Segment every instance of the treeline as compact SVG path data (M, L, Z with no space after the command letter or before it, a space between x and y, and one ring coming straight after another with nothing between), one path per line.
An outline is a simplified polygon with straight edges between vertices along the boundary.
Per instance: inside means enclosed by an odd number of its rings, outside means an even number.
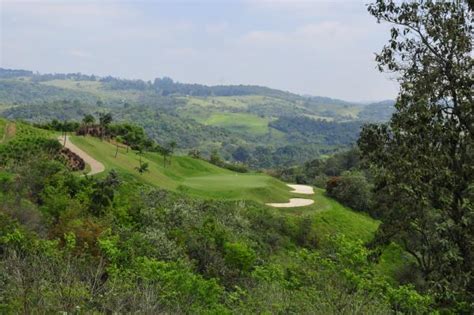
M259 86L245 85L232 85L226 86L222 85L214 86L208 86L200 84L192 84L176 82L169 77L157 78L152 81L122 79L110 76L105 77L101 77L79 73L71 73L63 74L59 73L51 74L45 74L35 73L31 71L0 68L0 78L9 79L23 77L31 78L32 82L39 82L55 80L94 81L99 81L104 83L106 88L114 90L138 90L142 91L149 90L153 91L165 96L173 94L200 96L234 96L258 94L262 94L270 96L289 97L298 97L290 93Z
M306 128L301 128L298 124L300 118L283 118L274 122L286 134L282 135L273 127L270 128L270 133L262 136L233 132L220 127L203 125L192 119L181 117L172 110L168 110L154 106L138 106L134 105L110 108L103 106L85 104L76 100L72 101L63 100L58 102L45 103L38 106L17 106L3 111L2 116L11 119L21 119L43 124L55 119L59 121L79 122L85 115L102 113L108 110L113 111L115 121L120 123L132 121L143 128L147 136L159 143L167 143L174 140L177 144L177 148L182 153L186 153L192 150L198 150L207 160L216 149L223 160L244 164L253 169L267 169L276 167L291 166L303 163L321 155L330 154L355 142L359 124L351 123L322 122L309 119Z
M276 120L269 123L269 126L276 129L289 134L289 138L301 141L309 142L313 142L317 139L322 143L329 145L351 145L357 140L360 132L361 122L334 122L323 120L317 120L303 116L298 116L294 117L281 117Z
M78 91L40 84L22 81L4 80L0 80L0 99L3 104L21 105L26 104L34 106L46 103L53 103L66 101L67 102L79 102L82 104L96 104L100 98L85 91Z
M86 81L94 81L98 78L94 75L86 75L79 72L77 73L68 73L64 74L60 73L48 74L39 74L41 73L26 70L10 69L0 68L0 78L4 79L21 78L21 77L26 78L30 78L34 82L38 82L56 80L63 80Z
M99 80L105 83L106 88L117 90L151 90L161 95L165 96L174 94L196 96L226 96L259 95L263 95L281 97L288 97L292 94L281 91L259 86L243 85L230 85L226 86L222 85L214 86L208 86L200 84L193 84L176 82L172 79L168 77L158 78L154 79L153 82L149 81L120 79L109 76Z

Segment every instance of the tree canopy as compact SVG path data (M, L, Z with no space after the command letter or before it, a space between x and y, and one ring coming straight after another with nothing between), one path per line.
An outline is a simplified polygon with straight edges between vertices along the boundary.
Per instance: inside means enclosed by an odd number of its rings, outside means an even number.
M435 293L440 303L454 305L461 311L472 310L474 301L473 261L474 257L474 164L474 115L472 66L473 12L465 1L414 1L399 3L395 1L378 0L367 9L379 21L392 24L391 37L388 43L376 57L380 70L399 74L400 92L395 106L396 110L389 124L365 126L361 134L359 145L364 159L375 173L375 207L383 221L374 244L382 244L394 239L414 257L425 281L422 287Z

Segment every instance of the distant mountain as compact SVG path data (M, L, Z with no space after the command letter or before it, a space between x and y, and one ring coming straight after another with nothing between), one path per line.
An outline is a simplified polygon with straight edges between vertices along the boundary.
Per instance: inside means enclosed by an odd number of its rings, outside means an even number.
M360 111L358 115L359 119L366 121L381 122L388 121L391 117L395 109L394 104L395 106L395 100L391 100L379 101L381 102L372 103L367 105Z

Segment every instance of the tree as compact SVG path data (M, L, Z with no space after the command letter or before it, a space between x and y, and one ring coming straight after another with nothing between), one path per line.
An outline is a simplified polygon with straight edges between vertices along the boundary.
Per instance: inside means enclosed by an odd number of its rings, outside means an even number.
M474 197L473 193L474 173L472 166L474 159L474 145L473 132L474 126L472 78L473 61L472 57L473 11L465 1L415 1L400 3L390 0L378 0L367 9L379 21L392 23L391 38L388 43L376 57L380 70L399 73L400 91L396 104L396 111L388 125L369 125L363 129L359 142L364 161L370 165L375 175L375 208L381 215L383 221L373 245L386 244L392 239L402 245L415 259L430 289L435 293L440 303L450 303L458 307L460 312L472 311L474 300Z
M347 206L359 211L370 211L371 199L372 199L370 187L365 177L362 173L353 171L354 172L345 172L341 175L343 176L333 177L327 182L326 187L327 194Z
M95 123L95 118L94 116L90 114L86 114L83 119L82 122L87 126L91 125Z
M210 163L218 166L222 165L223 162L220 156L218 151L217 150L213 150L211 153L209 161Z
M149 166L147 162L142 162L142 157L144 149L145 148L141 145L137 147L137 153L139 156L139 166L134 168L141 174L143 174L143 173L148 171L148 168Z
M140 162L140 165L135 169L141 174L142 174L149 171L149 164L146 162Z
M177 143L174 141L172 141L168 143L169 160L169 165L171 165L171 159L175 149L177 147Z
M244 147L240 146L232 153L233 158L237 161L240 162L245 163L249 160L250 156L249 152L248 152Z
M116 190L121 183L120 179L117 172L115 170L111 170L105 179L101 180L93 179L92 189L90 197L91 201L90 208L91 212L96 215L102 215L106 209L112 205L115 196Z
M112 115L111 113L100 113L99 116L99 122L101 129L101 138L102 140L108 127L112 121L113 120Z
M63 146L65 146L67 138L67 132L72 132L76 130L79 126L77 122L70 122L66 120L62 123L56 122L54 123L58 124L59 123L59 128L62 132L63 136Z
M165 146L160 146L157 148L160 153L163 157L163 166L166 167L167 161L170 166L171 164L171 157L177 145L175 141L171 141Z

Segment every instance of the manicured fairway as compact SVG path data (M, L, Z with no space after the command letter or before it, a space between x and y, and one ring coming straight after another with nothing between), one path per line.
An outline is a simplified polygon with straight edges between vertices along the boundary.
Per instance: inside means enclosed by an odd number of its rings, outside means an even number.
M254 134L263 134L268 133L268 124L270 120L267 118L262 118L255 115L244 113L214 113L208 118L203 122L207 125L222 127L231 130L239 132L244 132Z
M71 136L71 141L94 158L105 165L106 172L97 176L106 176L107 170L116 169L121 175L133 180L176 191L180 191L205 198L226 199L247 199L262 202L286 202L291 196L290 189L282 182L269 176L257 173L241 174L217 167L205 161L183 156L172 157L171 165L164 166L162 156L155 153L147 153L142 156L142 162L149 162L149 171L140 175L135 168L139 165L140 156L131 150L127 153L125 148L119 148L119 153L115 159L116 148L113 144L90 137Z

